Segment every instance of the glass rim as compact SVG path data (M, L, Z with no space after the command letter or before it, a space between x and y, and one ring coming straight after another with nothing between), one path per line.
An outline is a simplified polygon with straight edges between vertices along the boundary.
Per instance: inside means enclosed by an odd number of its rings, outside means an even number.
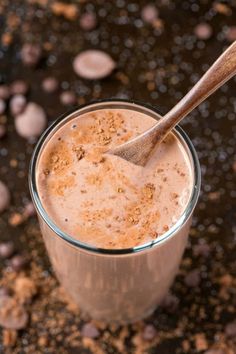
M69 117L75 115L84 109L99 105L110 105L112 104L129 105L129 108L138 108L151 111L156 116L161 117L157 109L151 105L135 100L116 99L108 99L92 101L91 102L80 106L59 116L44 132L39 139L34 149L31 159L29 169L29 185L30 193L38 214L52 231L59 237L66 242L77 248L93 253L107 255L124 255L133 254L142 251L146 251L164 242L174 236L187 221L191 215L194 208L197 202L200 191L201 179L201 173L199 161L194 147L188 136L183 129L178 126L173 129L174 133L177 134L186 145L192 162L193 174L194 179L192 188L192 192L185 210L176 222L170 229L160 236L153 240L134 247L121 249L109 249L97 247L77 240L59 228L51 219L48 215L42 204L38 193L36 179L36 168L38 159L43 145L46 141L48 137L56 128L60 129L60 123L67 119L69 121ZM105 107L99 108L104 109Z

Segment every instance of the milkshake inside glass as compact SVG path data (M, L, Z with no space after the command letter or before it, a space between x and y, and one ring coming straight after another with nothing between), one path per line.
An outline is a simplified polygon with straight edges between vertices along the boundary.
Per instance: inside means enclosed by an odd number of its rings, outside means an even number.
M161 118L154 110L137 104L120 101L107 101L86 106L61 119L47 130L37 145L31 164L30 179L31 192L38 212L41 229L52 264L59 280L78 305L93 318L109 322L128 323L144 317L151 313L165 296L176 274L187 240L193 210L198 197L200 182L199 166L193 147L184 133L178 129L174 131L153 151L145 167L135 165L107 152L110 148L123 143L143 132L155 124L155 119Z

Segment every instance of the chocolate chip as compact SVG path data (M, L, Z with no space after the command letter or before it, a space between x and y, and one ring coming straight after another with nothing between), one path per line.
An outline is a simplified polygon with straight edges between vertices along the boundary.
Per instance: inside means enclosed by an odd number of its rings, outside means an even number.
M212 349L208 350L205 352L203 353L206 354L227 354L227 352L223 349Z
M23 95L19 94L16 94L11 98L9 107L10 107L11 114L14 116L16 116L22 113L26 105L26 99Z
M233 171L236 173L236 161L233 161L232 166Z
M168 311L170 313L174 313L178 309L179 303L179 299L174 295L170 293L168 293L163 300L161 304L161 308L162 307Z
M157 9L154 5L150 4L147 5L142 8L141 15L141 17L144 22L152 24L158 17L159 14Z
M210 246L208 244L204 243L200 243L198 244L193 246L193 254L196 256L201 256L205 258L207 258L209 256L210 252Z
M149 324L145 326L143 331L142 334L142 338L145 340L150 341L154 339L157 334L157 332L154 326L150 324Z
M7 100L10 96L10 91L8 86L6 85L0 85L0 99Z
M198 39L205 40L209 39L212 35L213 31L212 32L212 28L209 24L205 23L200 23L195 27L194 32Z
M10 329L3 329L2 332L2 342L3 346L9 349L15 347L17 340L18 334L16 330Z
M0 125L0 139L4 137L6 135L7 129L6 131L6 126L4 125Z
M10 195L9 191L7 187L4 183L0 181L0 213L7 209L10 203Z
M91 12L87 13L83 13L85 14L81 15L79 22L80 26L83 30L88 31L92 30L97 26L97 22L95 14Z
M44 347L44 348L48 346L49 341L47 336L45 335L41 336L40 336L38 340L38 344L40 347Z
M111 74L114 69L116 65L114 61L110 56L110 55L102 51L98 50L88 50L83 52L82 52L76 56L73 62L73 66L75 73L83 78L92 80L104 78Z
M10 225L14 227L15 227L22 224L25 220L25 218L23 214L16 212L15 212L10 215L8 220L9 224Z
M18 272L19 271L23 269L27 264L28 263L26 257L21 255L17 255L13 257L10 261L10 265L13 270Z
M189 287L197 287L199 285L200 281L200 273L198 269L196 269L190 272L185 276L185 280L184 280L186 285Z
M221 14L224 15L229 16L233 13L232 12L231 8L227 5L221 2L217 2L219 1L213 3L213 8L216 12Z
M46 120L46 115L42 107L35 103L31 102L29 103L28 103L23 113L20 114L15 120L15 125L17 133L21 136L27 139L30 138L39 136L42 133L46 126L47 121Z
M72 21L76 19L78 15L78 8L77 4L68 3L60 1L56 1L52 3L51 8L53 12L56 16L62 16L68 20Z
M230 323L228 323L225 328L225 335L229 338L235 338L236 336L236 321Z
M33 298L37 293L37 287L35 283L31 278L25 276L21 276L16 279L14 289L16 299L18 300L20 304L30 304Z
M28 202L25 206L23 213L24 216L28 218L36 215L36 210L33 203L32 202Z
M42 53L41 47L37 44L25 43L27 44L24 44L21 51L21 55L22 61L25 65L29 66L33 66L37 65L40 59L41 59Z
M219 191L216 191L208 193L208 199L211 201L217 201L219 200L221 196L221 192Z
M81 329L81 335L84 337L92 338L96 338L99 337L100 333L96 327L91 323L87 323L83 325Z
M0 297L0 325L5 328L19 330L25 328L28 322L28 315L24 308L19 304L17 303L15 299L9 296L5 295L4 295Z
M45 92L50 93L51 93L55 92L58 88L59 84L57 79L53 77L48 77L44 79L42 83L42 88Z
M14 246L13 242L9 242L11 241L7 242L0 243L0 257L6 259L6 258L10 258L13 254L15 249L14 250Z
M9 289L6 287L2 287L4 286L0 287L0 298L3 296L8 296L10 293Z
M235 41L236 39L236 26L233 26L229 27L229 28L226 33L226 39L231 42Z
M6 104L4 100L0 98L0 115L3 114L6 108Z
M21 80L17 80L11 83L10 90L12 95L26 95L28 91L29 87L29 86L25 81Z
M63 105L72 105L76 104L76 94L75 96L74 92L70 91L65 91L63 92L62 92L60 96L60 100Z

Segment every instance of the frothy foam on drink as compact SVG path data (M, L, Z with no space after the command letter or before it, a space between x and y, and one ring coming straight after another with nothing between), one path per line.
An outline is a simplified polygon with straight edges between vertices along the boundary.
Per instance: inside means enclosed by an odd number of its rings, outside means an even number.
M154 240L172 227L183 213L189 200L193 182L190 163L186 152L180 141L171 133L153 152L145 167L138 166L120 158L106 153L108 149L131 139L156 124L154 119L142 113L126 109L111 109L109 110L100 110L82 115L65 124L50 138L43 150L38 163L37 176L37 184L40 198L45 209L49 216L59 228L74 238L97 247L119 249L133 247Z

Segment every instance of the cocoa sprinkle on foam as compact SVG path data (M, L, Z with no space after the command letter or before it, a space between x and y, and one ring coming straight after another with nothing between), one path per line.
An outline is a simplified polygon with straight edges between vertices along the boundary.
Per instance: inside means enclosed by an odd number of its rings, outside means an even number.
M50 206L53 206L52 214L57 210L58 214L54 214L60 227L75 238L79 237L80 241L107 248L121 248L132 247L154 239L168 230L172 225L172 216L181 208L178 202L180 196L175 184L176 179L181 185L186 185L187 167L183 163L179 164L178 159L182 155L177 155L177 159L169 160L158 156L147 169L133 165L124 160L106 153L110 146L114 146L122 143L141 132L139 125L141 121L133 122L125 114L118 111L103 110L95 113L89 113L72 122L68 123L66 128L61 128L57 136L53 139L45 151L41 165L42 173L40 179L41 188L45 190L44 195L49 199L47 204L50 212ZM163 145L162 150L177 149L176 138L169 137ZM70 223L66 222L64 217L58 218L60 213L69 214ZM68 205L68 210L63 211L64 205Z
M82 146L74 146L72 150L74 151L72 152L75 152L77 159L80 160L84 157L85 153L85 151Z

